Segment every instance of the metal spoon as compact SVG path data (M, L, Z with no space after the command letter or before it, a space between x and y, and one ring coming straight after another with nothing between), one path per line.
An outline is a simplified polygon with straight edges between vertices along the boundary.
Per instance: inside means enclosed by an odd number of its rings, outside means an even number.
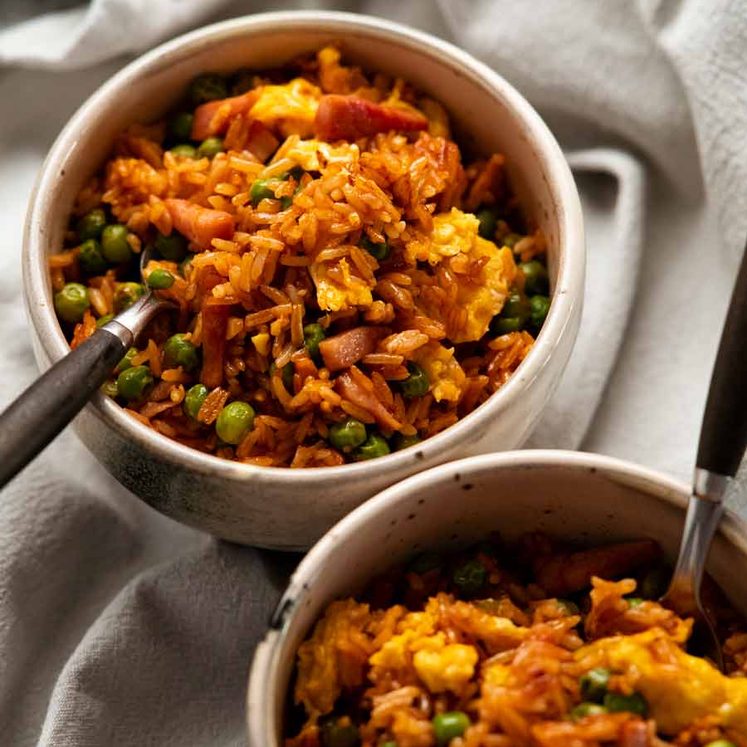
M0 414L0 489L47 446L76 415L106 380L155 314L173 305L169 302L161 300L151 291L147 291L138 301L99 329L89 338L50 368ZM141 254L140 273L144 283L144 270L151 257L147 249Z
M746 248L733 292L713 371L702 425L694 475L693 492L690 498L678 558L669 587L660 602L684 617L694 617L695 624L689 648L694 652L708 657L723 671L723 656L713 622L702 604L700 594L702 578L710 544L724 510L724 497L744 455L747 442L747 333L747 252Z

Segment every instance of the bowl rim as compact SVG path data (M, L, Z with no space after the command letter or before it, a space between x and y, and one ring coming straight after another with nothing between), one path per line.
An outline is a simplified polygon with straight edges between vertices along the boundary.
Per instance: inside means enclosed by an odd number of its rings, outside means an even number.
M56 317L50 299L44 247L46 205L59 179L63 177L62 162L93 112L124 87L165 66L196 47L216 46L237 36L273 31L282 26L287 32L317 30L374 37L403 46L445 63L462 76L468 75L491 95L497 96L514 111L527 136L534 141L536 159L542 163L556 201L561 242L556 283L548 316L532 349L510 380L476 409L443 431L414 446L373 460L336 466L296 470L285 467L251 465L219 458L174 441L128 416L121 407L98 391L85 408L121 436L163 460L203 475L310 485L322 484L333 478L362 477L373 469L396 469L445 456L454 443L460 441L474 429L482 430L490 420L512 404L542 371L558 340L573 332L573 321L582 303L585 267L584 229L580 201L573 176L557 141L540 116L523 96L499 74L458 47L435 36L378 17L333 11L297 10L255 14L212 24L172 39L134 59L99 87L75 112L56 139L42 165L28 204L22 256L24 294L27 311L46 362L54 363L70 351Z
M657 470L615 457L590 452L546 449L525 449L472 456L441 464L406 478L383 490L353 510L340 520L308 551L294 571L270 618L267 631L257 645L251 662L247 685L245 715L250 746L266 745L265 738L273 717L268 705L267 693L280 656L290 623L296 611L303 607L303 600L311 591L322 570L328 565L340 539L364 534L367 525L377 517L393 515L399 503L414 494L421 494L434 485L452 481L457 471L462 479L484 469L495 471L506 469L540 470L558 468L578 473L598 473L615 482L634 487L654 498L680 510L683 517L692 486ZM747 556L747 522L727 507L717 531L732 546Z

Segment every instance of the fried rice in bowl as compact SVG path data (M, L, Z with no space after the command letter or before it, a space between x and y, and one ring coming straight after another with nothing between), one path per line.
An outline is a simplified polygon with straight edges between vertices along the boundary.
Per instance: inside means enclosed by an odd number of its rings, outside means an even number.
M643 468L603 456L570 452L526 451L467 458L414 476L374 497L335 526L300 563L271 621L271 628L254 655L246 708L251 747L479 747L640 746L725 747L747 744L747 623L744 616L745 583L733 570L746 562L747 530L735 515L726 516L710 554L703 596L723 646L725 672L689 649L693 621L663 607L657 600L667 587L684 520L690 487Z
M161 511L229 539L276 547L303 547L375 490L423 467L463 454L519 445L531 430L569 355L580 313L583 247L577 194L561 152L540 119L506 82L447 44L381 21L328 14L293 13L264 15L220 24L176 40L132 63L87 101L57 141L45 165L29 216L26 261L27 296L43 366L79 344L150 288L174 306L151 325L78 421L82 437L117 478ZM138 257L147 247L152 257L140 279ZM493 108L491 127L486 127L485 107Z

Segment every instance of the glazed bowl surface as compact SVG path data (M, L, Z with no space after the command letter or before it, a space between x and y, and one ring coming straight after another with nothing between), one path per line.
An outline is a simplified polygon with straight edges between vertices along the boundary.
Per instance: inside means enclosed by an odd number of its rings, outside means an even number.
M433 37L380 19L348 14L298 11L255 15L210 26L178 38L142 56L109 80L82 105L55 142L42 168L28 213L23 260L25 294L38 364L45 369L69 351L54 312L47 259L60 248L75 195L105 160L116 135L131 123L154 121L176 104L191 79L200 72L273 67L334 40L342 43L346 58L366 68L400 75L445 104L452 117L459 143L476 153L507 153L509 178L530 224L542 229L546 237L553 299L548 316L534 347L510 381L486 402L450 428L414 447L368 462L305 470L253 466L216 458L170 440L136 421L112 400L98 393L76 420L77 431L90 450L119 481L159 511L185 523L236 542L283 549L306 548L343 515L381 489L417 471L461 456L519 447L535 425L570 356L580 320L584 275L584 242L580 205L574 182L558 144L537 113L507 81L459 49Z
M248 735L250 747L280 747L283 715L297 649L329 602L359 592L374 577L424 551L457 549L480 541L496 530L508 542L535 530L577 543L599 544L616 541L649 538L659 542L668 561L676 558L690 486L637 465L602 456L576 452L527 450L473 457L442 465L410 478L380 493L343 519L316 544L299 565L270 622L270 629L256 650L250 675L247 700ZM747 614L747 573L735 573L735 568L747 568L747 525L728 511L709 555L707 569L739 612Z

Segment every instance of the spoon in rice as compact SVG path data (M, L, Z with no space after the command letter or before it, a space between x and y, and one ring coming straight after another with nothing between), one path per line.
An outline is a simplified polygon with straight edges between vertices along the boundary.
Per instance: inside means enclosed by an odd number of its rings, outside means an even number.
M659 601L682 617L692 617L695 623L689 645L690 651L709 658L723 671L723 656L713 621L701 602L701 584L709 548L724 510L725 500L744 454L747 443L747 298L747 250L745 250L732 296L713 371L701 429L692 493L690 498L678 557L669 588Z
M118 364L154 316L165 309L174 307L172 303L161 299L150 289L132 305L96 331L86 340L45 372L0 414L0 489L43 450L78 413L111 375ZM150 248L145 248L140 257L140 273L145 288L145 268L152 257Z

